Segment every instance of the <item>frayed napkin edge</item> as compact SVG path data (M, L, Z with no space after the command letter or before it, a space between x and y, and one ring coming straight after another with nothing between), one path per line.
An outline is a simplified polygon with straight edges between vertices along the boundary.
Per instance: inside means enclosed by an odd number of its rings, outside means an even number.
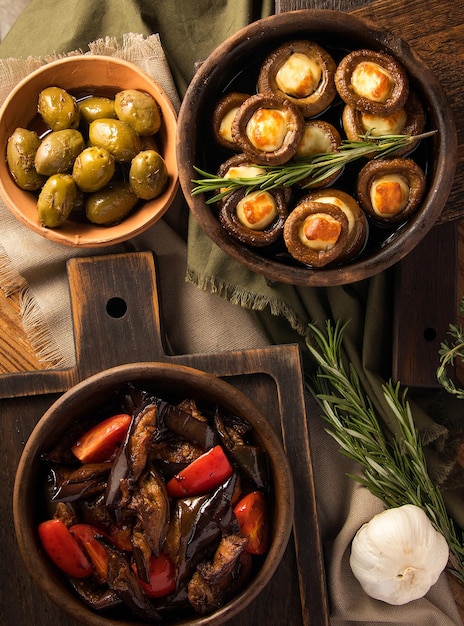
M7 298L18 292L19 300L19 315L23 329L38 360L46 368L63 368L64 364L59 347L56 342L50 329L44 320L42 312L26 280L12 268L9 258L2 246L0 246L0 288Z
M257 294L240 287L234 286L215 276L200 274L189 266L186 271L186 281L205 291L215 294L233 303L249 310L261 311L268 307L272 315L283 317L288 321L294 331L303 337L308 336L308 324L303 320L290 308L281 300L276 298L272 298L263 294Z
M180 106L180 99L168 65L160 39L159 33L154 33L145 37L142 33L123 33L121 40L115 37L107 36L88 43L88 50L80 48L68 52L58 53L52 53L38 57L30 56L23 58L8 57L0 61L10 74L21 72L23 79L27 77L30 73L44 65L54 61L80 55L111 56L125 60L134 64L151 76L152 80L158 82L165 91L177 113ZM144 57L148 53L153 56L156 60L164 65L165 73L163 77L154 78L147 67L150 57ZM8 92L4 92L0 85L0 102L7 98Z
M20 315L25 332L36 354L38 361L43 364L48 368L60 368L65 366L61 351L54 338L48 326L44 323L43 314L30 288L24 288L20 293Z

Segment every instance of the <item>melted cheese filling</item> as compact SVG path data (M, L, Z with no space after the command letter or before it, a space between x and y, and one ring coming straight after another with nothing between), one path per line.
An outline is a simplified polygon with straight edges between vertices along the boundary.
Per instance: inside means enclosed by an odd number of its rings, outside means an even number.
M297 98L304 98L312 94L317 88L320 82L322 73L321 68L315 60L302 53L295 52L287 59L279 69L276 74L275 80L278 87L284 93Z
M224 177L227 178L252 178L256 176L261 175L265 173L265 169L260 167L256 165L248 164L243 164L241 165L233 166L228 169Z
M224 178L252 178L261 175L265 173L264 169L255 165L249 164L239 164L241 165L232 166L228 169L224 175ZM221 188L221 193L222 193L228 190L225 187Z
M228 141L233 142L232 133L231 129L234 118L239 107L234 107L227 112L221 120L218 133L224 139Z
M374 102L385 103L391 94L394 83L393 79L390 73L378 64L373 62L366 61L358 64L353 71L351 78L351 83L354 90L358 95Z
M278 214L274 197L269 192L263 191L255 191L243 197L237 204L236 209L236 214L238 219L242 225L249 229L262 231L274 221Z
M317 197L317 203L326 203L331 204L336 206L342 210L346 216L348 221L348 232L351 232L354 226L355 219L352 211L347 204L337 197L327 196L323 196L321 197Z
M395 215L402 211L406 206L408 202L410 189L407 180L399 174L388 174L379 177L373 181L370 190L370 197L372 206L375 212L380 216L386 217Z
M247 124L246 129L246 135L253 146L260 151L265 152L273 152L282 147L288 130L287 119L285 112L277 109L269 109L260 107L253 114Z
M364 113L361 114L361 121L363 128L367 131L371 131L372 136L378 136L392 134L400 134L406 123L407 119L407 115L404 109L401 109L396 112L387 116L380 116L372 114Z
M339 221L325 213L315 213L306 217L299 229L299 240L308 248L315 251L323 251L330 250L337 243L342 227Z
M304 157L322 153L328 153L333 151L331 139L320 127L312 125L306 125L302 139L299 144L296 153L298 157Z

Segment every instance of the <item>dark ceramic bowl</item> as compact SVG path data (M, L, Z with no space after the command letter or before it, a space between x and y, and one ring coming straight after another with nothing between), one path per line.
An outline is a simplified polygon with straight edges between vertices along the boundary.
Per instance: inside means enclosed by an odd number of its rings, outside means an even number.
M177 148L180 183L190 208L202 229L230 257L273 282L305 286L327 286L351 283L375 275L396 263L411 251L435 224L444 206L453 182L457 151L456 132L450 107L438 80L426 65L406 43L392 32L378 27L371 22L347 13L327 10L303 10L280 14L255 22L236 33L219 46L199 67L186 93L178 118ZM360 255L344 265L315 269L296 263L280 249L267 253L262 249L246 246L230 236L221 226L214 208L206 203L204 194L192 197L192 180L200 178L193 166L214 174L218 165L232 155L216 147L211 131L211 117L215 104L225 92L236 91L254 92L259 67L268 54L282 43L295 39L311 39L328 49L338 61L349 51L364 48L387 52L400 61L408 73L410 84L420 97L426 112L426 130L438 130L434 137L424 140L411 156L425 168L427 181L426 191L418 211L408 222L387 230L371 226L368 243ZM343 185L343 175L333 186Z
M93 626L140 626L143 622L134 617L122 616L109 618L98 614L84 605L71 589L65 577L51 562L42 550L37 531L41 519L40 475L41 455L62 438L71 425L90 412L104 406L118 389L127 381L132 381L136 386L154 388L160 398L172 397L181 400L189 397L217 405L225 411L246 419L252 424L255 443L267 451L270 465L272 488L271 508L272 526L269 549L259 569L243 591L220 609L207 616L175 621L176 624L202 625L221 624L241 611L261 592L273 575L285 551L293 522L294 493L290 467L280 441L267 420L247 397L230 384L210 374L184 366L162 363L136 363L116 367L97 374L76 385L60 397L41 418L26 444L17 471L13 500L15 529L21 553L28 569L38 585L62 610L81 622ZM165 624L175 623L165 620Z

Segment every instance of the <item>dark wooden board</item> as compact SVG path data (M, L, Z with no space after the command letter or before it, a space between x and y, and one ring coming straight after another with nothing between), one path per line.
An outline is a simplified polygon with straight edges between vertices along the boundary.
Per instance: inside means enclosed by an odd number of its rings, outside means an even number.
M457 229L455 224L447 223L433 228L423 240L396 269L395 294L395 308L393 334L393 379L409 387L440 387L436 374L439 363L439 351L441 342L446 338L450 323L455 323L457 312L457 279L456 275L458 258L457 245Z
M76 622L58 610L34 584L19 555L13 531L11 500L15 471L24 444L37 421L58 395L77 382L100 370L124 363L139 361L157 361L179 363L216 374L236 386L256 402L281 437L294 469L296 500L294 530L282 562L271 582L250 607L230 623L239 626L249 626L259 623L328 626L328 613L323 558L318 523L300 351L296 345L273 346L265 349L176 356L166 354L163 347L154 256L150 253L141 252L70 260L68 270L76 343L77 365L69 370L41 371L0 375L0 452L4 474L0 513L0 540L5 552L0 567L0 625L18 623L39 626L77 626Z

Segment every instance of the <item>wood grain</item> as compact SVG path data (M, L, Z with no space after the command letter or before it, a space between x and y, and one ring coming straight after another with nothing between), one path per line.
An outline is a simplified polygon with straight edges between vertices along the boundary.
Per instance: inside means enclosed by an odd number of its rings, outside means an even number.
M31 370L39 370L43 368L43 364L39 361L21 324L19 315L20 307L19 295L17 293L8 297L1 289L0 291L0 373L9 372L17 372Z
M453 222L449 222L433 228L424 239L396 268L394 307L392 371L393 379L408 387L436 388L440 387L436 374L439 363L439 351L441 342L445 339L450 324L456 320L457 310L457 258L458 230Z

